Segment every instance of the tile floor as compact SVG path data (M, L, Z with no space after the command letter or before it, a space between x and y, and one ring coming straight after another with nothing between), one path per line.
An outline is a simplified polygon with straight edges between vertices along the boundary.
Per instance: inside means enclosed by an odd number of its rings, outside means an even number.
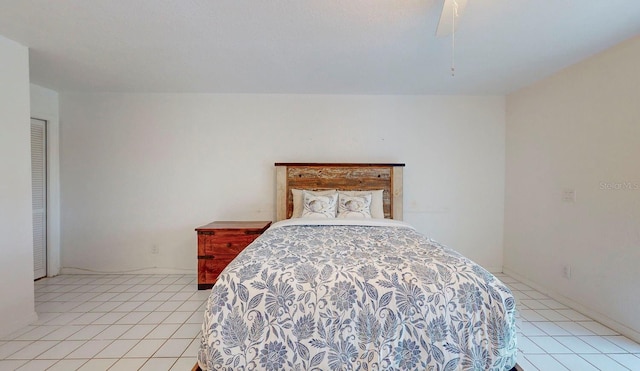
M518 363L524 371L536 370L545 371L567 370L578 371L605 370L640 370L640 344L633 341L563 305L513 278L503 274L495 275L510 287L516 299L519 316L517 323L518 329Z
M0 340L0 370L172 370L189 371L195 363L204 304L209 290L197 291L194 275L67 275L40 280L35 283L36 310L39 316L39 321ZM511 287L518 300L519 316L519 365L526 371L587 370L640 370L640 345L553 300L508 276L499 274L499 278Z
M199 345L199 336L208 290L197 291L195 275L64 275L35 282L35 298L39 321L0 340L0 370L172 370L189 371L196 362L196 356Z

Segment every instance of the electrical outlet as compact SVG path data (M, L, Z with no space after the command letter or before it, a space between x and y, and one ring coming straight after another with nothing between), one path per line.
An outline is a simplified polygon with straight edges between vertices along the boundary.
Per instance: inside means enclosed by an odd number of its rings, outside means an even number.
M564 265L563 268L563 277L567 279L570 279L571 277L571 266L569 265Z
M576 193L575 189L564 189L563 191L562 198L563 202L571 203L575 203L576 201Z
M159 246L155 244L153 245L152 245L151 249L151 253L154 254L159 254Z

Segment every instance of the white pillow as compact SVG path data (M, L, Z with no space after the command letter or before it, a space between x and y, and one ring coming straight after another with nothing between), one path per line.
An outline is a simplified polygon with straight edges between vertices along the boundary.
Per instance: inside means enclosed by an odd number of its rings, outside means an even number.
M371 213L371 217L377 219L384 219L385 217L384 213L383 198L383 194L384 190L374 190L370 191L338 191L349 196L360 196L368 194L372 195L370 209Z
M311 192L303 191L303 202L304 208L302 214L302 218L318 218L323 219L336 217L337 203L338 196L337 191L330 195L316 195Z
M292 194L293 198L293 209L291 218L300 218L302 215L304 207L303 200L304 202L303 196L303 192L308 192L319 196L330 195L338 192L334 189L321 191L305 191L298 189L291 189Z
M370 193L359 196L349 196L344 193L338 193L338 218L351 219L368 219L372 218L370 209L372 196Z

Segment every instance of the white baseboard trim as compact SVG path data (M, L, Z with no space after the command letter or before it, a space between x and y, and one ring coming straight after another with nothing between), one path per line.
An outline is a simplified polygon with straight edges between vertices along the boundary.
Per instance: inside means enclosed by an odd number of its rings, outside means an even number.
M640 332L633 329L603 314L593 310L558 293L552 290L537 284L506 267L502 269L504 273L548 296L560 303L567 306L576 311L631 339L640 343Z
M197 268L180 268L158 267L151 267L122 271L104 271L74 267L62 267L59 274L66 274L73 275L82 274L87 275L110 274L190 274L197 275Z

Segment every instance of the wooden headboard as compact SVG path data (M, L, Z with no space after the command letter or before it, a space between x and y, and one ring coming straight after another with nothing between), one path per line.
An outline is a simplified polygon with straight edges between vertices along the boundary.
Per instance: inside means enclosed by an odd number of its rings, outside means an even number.
M275 163L276 169L276 204L276 221L290 218L293 211L293 199L291 189L316 190L328 189L349 190L376 190L383 189L383 205L385 218L403 220L403 169L406 164L398 163Z

